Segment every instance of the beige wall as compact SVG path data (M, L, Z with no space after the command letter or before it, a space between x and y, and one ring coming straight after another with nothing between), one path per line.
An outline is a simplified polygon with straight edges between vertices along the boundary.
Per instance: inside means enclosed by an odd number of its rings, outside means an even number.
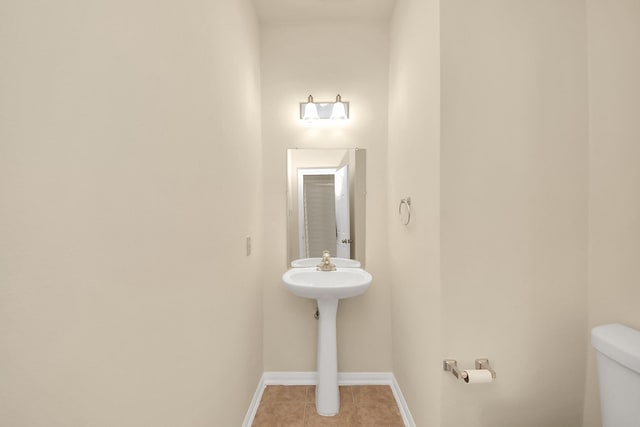
M284 288L280 278L286 269L286 148L358 147L367 149L366 266L375 278L370 288L364 295L341 301L338 313L338 362L340 371L391 371L390 295L386 258L387 248L386 235L379 231L385 229L387 221L386 211L380 207L386 205L386 136L388 56L388 29L385 23L345 23L264 25L261 32L262 50L263 137L264 249L268 255L262 272L264 280L264 371L315 371L317 323L313 316L316 306L315 301L294 296ZM300 124L298 105L311 93L316 101L333 100L338 92L350 105L350 120L346 125L317 128Z
M391 25L389 153L389 201L411 194L415 215L413 226L403 228L389 218L393 289L392 319L394 370L418 426L579 426L582 421L582 398L586 335L587 189L586 8L579 2L448 1L443 3L399 0ZM462 366L472 366L476 357L490 357L499 377L493 385L467 388L440 370L443 357L457 358Z
M0 3L0 303L0 425L16 427L97 426L229 426L241 424L262 370L262 305L258 250L250 257L245 256L245 236L253 235L256 249L260 247L260 172L261 166L259 52L257 27L250 2L237 0L162 2L136 0L108 2L7 0Z
M390 54L388 183L389 201L386 207L389 216L388 227L390 274L392 289L393 370L418 426L439 426L440 412L441 363L440 344L440 141L440 32L439 0L398 0L390 28L391 43ZM405 227L398 218L398 206L401 198L411 196L412 208L411 223Z
M590 133L589 160L589 327L618 321L640 330L640 310L638 304L640 300L640 272L638 259L640 252L640 192L638 186L640 182L640 79L640 45L640 2L632 0L619 0L603 2L590 0L588 4ZM599 400L594 350L588 344L589 364L585 404L585 427L600 427Z
M449 374L442 382L442 426L548 426L567 427L581 425L586 341L587 183L586 15L584 2L578 0L530 1L495 0L482 2L452 0L442 3L442 288L443 356L455 358L464 366L473 366L474 358L489 357L497 373L497 381L490 386L464 387Z
M183 2L175 5L141 1L89 3L68 0L54 4L9 0L0 4L0 392L0 425L17 426L240 425L262 371L314 371L316 338L315 303L290 295L278 280L286 268L286 147L367 147L367 267L375 279L366 295L340 302L338 325L340 371L394 371L418 426L599 426L596 369L588 338L588 327L617 320L640 329L637 300L640 217L638 127L640 58L640 6L634 0L590 1L528 1L398 0L392 22L265 24L259 37L250 1ZM351 104L351 121L343 127L312 128L299 125L297 105L311 92L319 100L332 100L338 92ZM489 356L500 377L490 387L464 387L441 371L441 359L452 356L468 367L477 356ZM396 216L399 199L412 196L412 223L403 227ZM253 236L253 255L245 256L245 236ZM587 383L583 411L584 371Z

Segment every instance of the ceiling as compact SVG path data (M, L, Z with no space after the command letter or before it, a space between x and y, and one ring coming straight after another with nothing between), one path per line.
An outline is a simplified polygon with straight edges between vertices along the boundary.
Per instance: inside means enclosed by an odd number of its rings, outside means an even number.
M263 23L303 23L329 21L387 21L391 15L396 0L253 0L259 20Z

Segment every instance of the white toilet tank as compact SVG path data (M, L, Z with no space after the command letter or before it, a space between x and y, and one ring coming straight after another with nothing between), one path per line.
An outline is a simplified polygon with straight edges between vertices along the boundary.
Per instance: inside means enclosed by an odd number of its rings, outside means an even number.
M640 331L631 328L620 324L608 324L592 328L592 344L597 351L597 362L601 403L603 427L640 427Z

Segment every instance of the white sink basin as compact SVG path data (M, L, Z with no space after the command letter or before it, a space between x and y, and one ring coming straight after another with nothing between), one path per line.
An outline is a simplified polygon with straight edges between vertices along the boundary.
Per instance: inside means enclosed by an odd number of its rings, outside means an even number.
M315 258L307 258L297 259L291 262L291 267L295 268L308 267L316 267L321 261L321 257ZM332 257L331 262L337 267L354 267L358 268L361 267L361 263L358 261L353 259Z
M293 293L298 296L315 299L324 298L333 298L340 299L352 297L364 293L370 285L372 281L372 277L370 273L360 268L349 268L339 267L334 271L319 271L314 267L307 268L294 268L287 271L283 276L285 287Z

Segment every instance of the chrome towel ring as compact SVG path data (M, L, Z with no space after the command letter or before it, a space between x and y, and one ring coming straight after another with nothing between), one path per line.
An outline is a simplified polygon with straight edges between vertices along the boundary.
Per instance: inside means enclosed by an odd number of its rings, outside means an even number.
M408 225L411 220L411 197L407 197L400 200L398 211L399 216L401 221L403 225Z

